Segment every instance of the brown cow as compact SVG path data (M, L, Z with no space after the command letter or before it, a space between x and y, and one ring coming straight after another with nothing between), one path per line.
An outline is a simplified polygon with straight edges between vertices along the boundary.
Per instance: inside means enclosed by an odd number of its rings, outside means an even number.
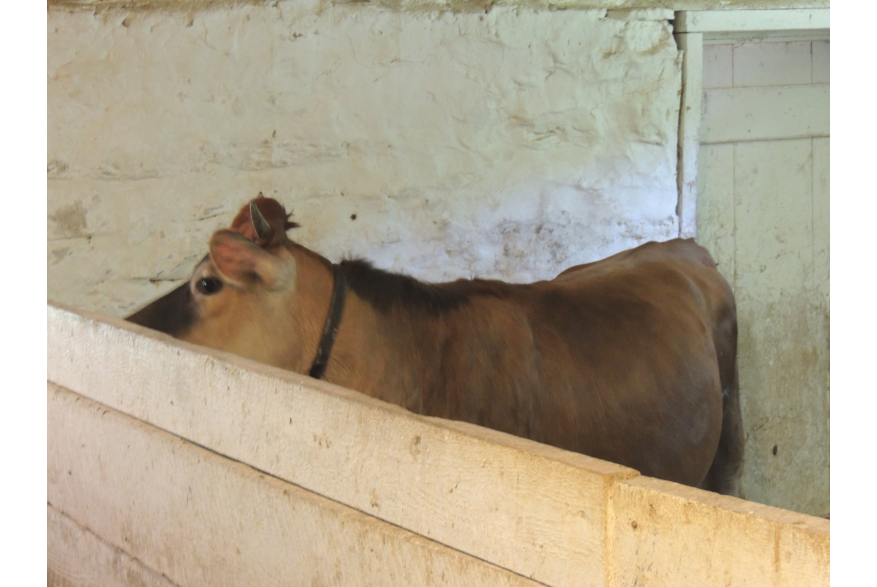
M469 422L636 468L643 474L740 497L743 439L736 373L737 326L733 294L706 250L689 240L651 242L597 262L570 268L554 279L520 286L491 280L463 280L433 285L376 269L363 261L343 261L337 265L288 239L286 231L294 225L278 201L259 197L241 210L229 230L218 230L210 240L208 256L197 266L190 281L129 317L131 321L183 339L326 380L422 414Z

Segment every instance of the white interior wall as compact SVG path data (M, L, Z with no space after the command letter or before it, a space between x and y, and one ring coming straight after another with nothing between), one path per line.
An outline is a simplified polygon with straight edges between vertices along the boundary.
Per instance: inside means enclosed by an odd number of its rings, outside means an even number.
M829 41L793 41L789 42L728 43L704 45L704 117L701 129L698 223L698 240L710 249L736 293L740 334L738 348L742 411L747 440L743 482L749 499L815 515L830 514L829 361L830 357L829 112Z
M292 233L294 239L336 261L343 256L366 257L378 266L433 280L478 276L520 281L548 278L571 265L601 258L645 241L677 236L675 173L681 61L668 22L671 11L542 10L497 7L486 13L402 12L356 4L300 1L193 12L48 12L48 83L49 299L113 315L123 315L187 278L213 230L227 225L241 205L260 192L284 202L303 226Z

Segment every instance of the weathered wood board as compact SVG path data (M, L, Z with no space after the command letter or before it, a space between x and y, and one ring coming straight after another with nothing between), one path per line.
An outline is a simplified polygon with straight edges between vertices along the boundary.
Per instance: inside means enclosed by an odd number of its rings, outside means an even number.
M353 585L532 585L531 581L307 491L209 451L55 385L49 384L49 499L52 504L147 565L181 585Z
M630 469L466 424L421 417L330 384L183 343L120 321L48 306L49 454L49 500L52 507L110 549L116 549L178 585L269 584L530 584L530 579L549 585L662 585L743 584L756 578L764 585L828 585L829 522L642 477ZM50 538L50 563L64 559ZM53 566L56 577L74 568L67 562ZM84 561L109 563L110 551Z

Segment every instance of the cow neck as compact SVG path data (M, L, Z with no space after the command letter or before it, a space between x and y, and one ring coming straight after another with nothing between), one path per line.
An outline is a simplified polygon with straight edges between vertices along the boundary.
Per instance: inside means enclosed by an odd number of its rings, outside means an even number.
M316 379L321 379L324 375L327 368L329 357L337 335L346 299L347 282L340 264L335 264L333 268L334 282L330 308L317 349L315 358L309 372L309 376Z

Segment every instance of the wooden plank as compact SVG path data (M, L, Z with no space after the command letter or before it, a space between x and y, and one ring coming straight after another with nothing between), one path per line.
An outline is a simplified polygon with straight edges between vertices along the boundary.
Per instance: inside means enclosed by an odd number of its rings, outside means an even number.
M830 522L821 518L807 517L808 519L791 521L783 518L778 530L777 550L778 558L777 565L778 587L793 587L826 586L830 585Z
M50 383L48 387L48 498L51 505L108 542L180 586L270 585L483 585L534 586L534 582L389 524L223 457Z
M717 145L702 145L700 151L700 167L698 171L699 197L697 213L698 236L697 241L709 251L717 264L720 272L735 290L736 229L735 220L734 166L734 144L719 144Z
M712 45L704 45L703 50L703 89L722 88L728 88L733 86L733 44L714 44Z
M830 83L830 42L826 41L814 41L812 44L812 83Z
M706 144L829 136L829 84L815 84L813 85L743 88L708 89L704 92L705 108L700 130L700 142Z
M821 336L820 360L822 369L818 381L824 392L824 396L822 416L825 433L823 447L825 457L824 472L826 501L821 512L824 515L831 515L831 137L820 139L813 139L813 289L816 300L815 306L821 310L818 315L822 327L819 332Z
M150 569L120 549L113 546L49 505L47 515L47 551L48 583L49 587L127 587L134 585L141 587L176 587L171 581Z
M733 87L782 86L812 84L812 59L810 42L766 42L764 43L747 43L733 47Z
M776 31L732 32L724 32L704 33L704 45L721 44L760 43L785 42L826 42L830 40L830 29L813 29L811 30Z
M739 326L738 355L743 420L747 427L747 454L744 466L744 482L748 496L756 501L817 514L829 513L830 477L828 379L830 362L828 300L815 290L814 262L819 256L813 228L820 211L814 210L814 156L812 139L742 143L735 146L736 293Z
M645 477L618 482L614 489L613 500L617 513L614 517L614 574L618 585L674 586L741 585L817 587L829 585L830 522L820 519Z
M676 13L674 28L676 32L698 32L702 33L721 32L808 30L830 28L830 8L817 9L729 10L707 10L681 11Z
M736 193L734 214L738 236L736 248L737 268L738 304L753 301L760 304L770 301L785 302L791 294L800 290L808 280L812 255L812 141L808 139L754 142L735 145L733 185Z
M122 321L82 315L50 305L48 312L48 379L112 408L287 481L527 577L555 585L603 585L606 513L609 488L616 479L636 476L636 471L471 425L415 416L407 411L324 382L185 343Z
M703 39L700 33L676 35L677 44L683 53L682 80L682 94L679 129L679 156L677 172L679 232L680 238L692 238L696 236L697 228L697 181L700 123L701 125L703 61Z
M821 296L821 302L827 310L829 306L830 292L830 137L813 139L813 242L814 268L813 272L814 288Z

